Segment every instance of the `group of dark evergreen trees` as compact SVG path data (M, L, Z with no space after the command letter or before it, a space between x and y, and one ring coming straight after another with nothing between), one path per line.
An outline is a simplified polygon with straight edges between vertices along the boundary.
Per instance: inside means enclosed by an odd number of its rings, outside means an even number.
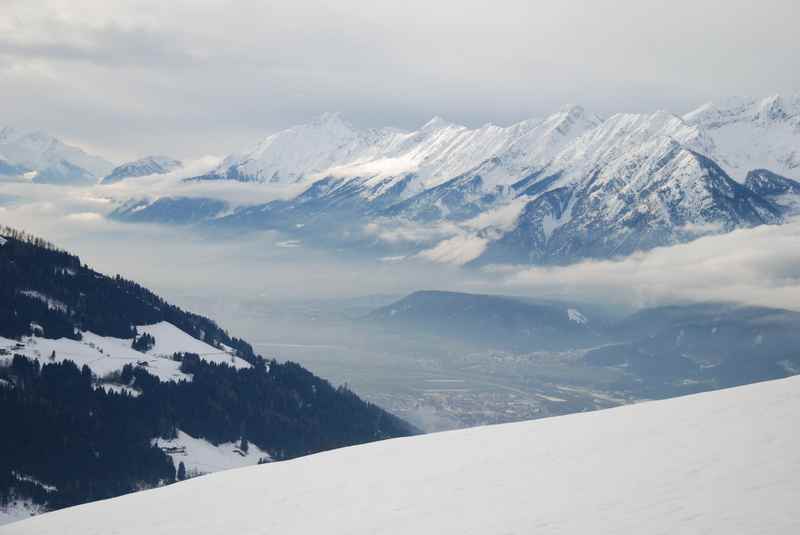
M4 430L0 443L0 503L16 495L29 495L52 509L107 497L186 478L186 467L175 467L170 457L151 443L156 437L174 438L178 429L216 444L239 440L243 450L250 442L270 453L275 461L349 445L411 434L413 430L407 423L360 399L344 387L336 388L294 363L258 360L252 368L236 369L226 364L208 363L195 354L179 354L182 371L193 376L191 381L163 382L139 366L125 365L116 380L134 386L142 393L138 396L104 391L86 365L80 370L71 360L44 364L16 354L9 367L0 367L0 419ZM13 474L26 474L59 490L47 493L20 482Z
M162 382L141 366L127 365L114 377L96 378L87 366L80 369L63 354L43 364L20 355L0 357L0 416L0 503L23 496L54 509L184 479L188 474L182 462L176 467L169 456L152 442L156 437L173 438L178 429L216 444L238 440L243 451L252 443L279 460L348 445L411 434L416 431L405 422L364 401L344 387L336 388L295 363L268 361L255 354L247 342L231 337L211 320L178 309L132 281L104 276L81 264L80 259L23 233L10 234L5 228L0 233L7 241L0 246L0 336L18 339L41 329L47 338L80 338L80 331L131 339L133 347L144 351L156 342L150 335L137 333L136 326L168 321L189 334L217 347L229 346L253 366L237 370L227 364L208 363L195 354L174 354L191 381ZM97 383L110 380L137 389L140 396L103 390ZM52 485L57 491L37 485L30 478Z
M155 345L155 338L151 335L147 333L139 334L135 332L134 335L134 339L131 345L133 349L144 353L152 349Z

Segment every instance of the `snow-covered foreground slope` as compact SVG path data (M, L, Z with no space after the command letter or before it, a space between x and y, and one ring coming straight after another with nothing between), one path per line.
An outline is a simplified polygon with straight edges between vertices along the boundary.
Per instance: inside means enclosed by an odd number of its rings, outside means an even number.
M106 534L197 535L232 533L468 534L550 533L569 534L699 533L742 534L756 533L795 534L800 528L796 499L800 491L800 436L793 427L800 416L800 378L792 378L722 391L557 418L400 439L347 448L289 461L220 473L161 488L68 509L5 526L4 535Z

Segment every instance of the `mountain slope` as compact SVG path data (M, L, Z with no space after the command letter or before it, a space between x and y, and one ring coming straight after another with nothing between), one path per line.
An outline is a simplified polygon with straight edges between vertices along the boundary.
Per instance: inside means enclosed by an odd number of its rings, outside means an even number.
M682 117L689 123L703 128L714 142L714 149L706 155L716 160L734 179L742 182L750 170L765 168L795 179L800 179L800 94L787 96L775 95L761 99L743 98L729 98L716 103L708 103Z
M488 245L479 262L530 263L566 263L585 258L604 258L628 255L635 251L682 242L710 232L726 232L736 228L782 222L782 209L733 180L713 161L701 153L709 150L710 143L700 130L669 114L660 112L652 115L617 115L578 139L539 174L514 185L522 197L531 199L521 212L513 228Z
M66 144L44 132L20 130L3 126L0 130L0 176L23 177L37 183L68 184L77 184L81 185L92 184L111 170L112 164L102 158L88 154L80 149Z
M513 533L682 533L793 534L800 528L795 501L800 485L795 475L800 468L800 437L793 428L800 415L800 379L793 378L726 390L584 414L422 436L348 448L291 461L221 473L162 488L48 514L5 527L7 535L77 533L99 535L113 530L119 535L138 534L203 535L268 532L295 534L329 531L357 534L468 533L487 535Z
M137 160L125 163L116 167L106 176L102 179L101 183L106 184L112 184L128 178L144 176L156 174L164 174L176 170L182 166L181 162L165 156L148 156Z
M419 291L391 304L374 311L364 319L371 324L390 331L409 333L410 337L425 334L482 346L532 351L537 350L568 347L572 348L599 343L604 338L578 309L556 304L528 302L510 297L436 291Z
M268 360L254 353L250 345L232 336L208 319L179 309L129 280L107 277L83 265L79 258L12 229L0 228L0 419L4 427L0 439L0 522L8 502L33 503L36 509L53 509L169 483L183 476L174 464L183 462L189 470L205 472L267 460L279 460L352 444L415 433L410 425L359 398L345 387L337 388L294 363Z

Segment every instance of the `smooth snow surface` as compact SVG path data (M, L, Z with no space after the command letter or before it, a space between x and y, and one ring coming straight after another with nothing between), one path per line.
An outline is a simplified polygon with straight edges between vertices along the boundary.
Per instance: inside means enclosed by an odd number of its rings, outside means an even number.
M593 534L800 534L797 498L800 494L800 435L795 428L800 415L800 376L722 391L536 421L479 428L400 439L341 449L294 460L213 474L174 485L50 513L4 527L4 535L60 535L65 533L133 535L290 534L333 533L362 534Z

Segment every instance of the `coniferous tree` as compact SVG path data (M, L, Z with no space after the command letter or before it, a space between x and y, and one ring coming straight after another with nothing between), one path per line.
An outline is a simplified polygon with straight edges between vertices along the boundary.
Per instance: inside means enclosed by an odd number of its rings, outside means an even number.
M178 481L182 481L186 479L186 469L184 463L181 461L179 464L177 471L177 479Z

